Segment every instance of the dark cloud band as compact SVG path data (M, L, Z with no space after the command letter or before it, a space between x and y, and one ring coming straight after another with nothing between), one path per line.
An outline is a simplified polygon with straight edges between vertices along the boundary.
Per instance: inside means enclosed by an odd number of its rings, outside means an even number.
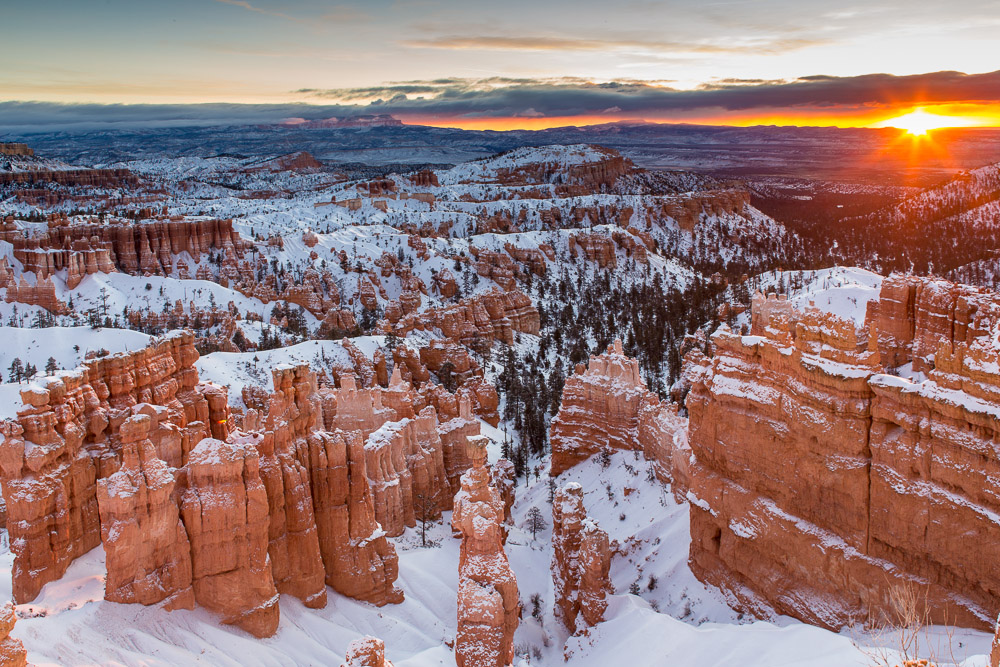
M1000 103L1000 71L980 74L945 71L908 76L877 74L852 77L809 76L790 82L724 80L692 90L673 90L666 82L622 81L591 83L577 78L549 79L445 79L397 82L381 86L344 89L303 89L296 92L312 104L254 105L232 104L168 105L119 105L0 102L0 131L49 131L56 128L145 127L227 125L273 123L292 116L310 119L384 113L420 118L502 118L520 116L549 117L593 116L604 113L622 117L666 119L701 110L749 113L756 109L824 112L912 104L959 103Z

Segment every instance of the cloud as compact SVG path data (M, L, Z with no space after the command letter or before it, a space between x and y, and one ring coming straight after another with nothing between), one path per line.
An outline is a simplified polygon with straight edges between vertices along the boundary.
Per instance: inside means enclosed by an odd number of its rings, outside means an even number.
M872 74L853 77L808 76L792 81L717 81L692 90L684 90L632 80L593 83L577 79L543 79L514 83L493 79L451 79L411 82L359 89L311 90L308 96L343 103L369 102L363 108L404 115L427 116L510 117L529 109L547 116L588 115L615 108L622 114L646 117L669 116L670 112L715 109L738 111L769 108L798 108L873 107L905 104L967 102L990 103L1000 102L1000 72L974 74L947 71L907 76Z
M295 22L301 23L304 21L298 18L281 12L277 12L260 8L251 4L245 0L213 0L216 2L238 7L256 13L277 17Z
M723 42L697 41L687 42L681 41L621 40L571 38L556 36L520 36L483 35L479 36L441 36L427 39L403 41L403 45L411 48L461 50L523 51L532 52L559 51L595 52L618 51L673 55L688 54L721 54L778 53L823 44L826 40L799 38L747 38Z
M395 82L379 86L332 89L305 88L295 91L307 103L266 105L217 104L179 105L142 105L56 104L33 102L0 102L0 131L49 131L60 128L92 128L230 125L274 123L290 117L312 119L387 112L405 118L465 119L480 118L604 116L614 118L676 119L706 110L749 114L756 110L784 109L801 113L886 108L902 105L961 103L1000 104L1000 71L980 74L945 71L908 76L873 74L853 77L805 76L790 82L722 80L689 91L669 87L668 83L631 80L592 82L577 78L532 79L499 77L469 79L456 77Z
M276 123L291 117L319 118L343 114L343 106L322 106L303 104L268 105L236 104L66 104L42 102L0 102L0 132L47 132L65 130L127 129L169 127L221 126Z

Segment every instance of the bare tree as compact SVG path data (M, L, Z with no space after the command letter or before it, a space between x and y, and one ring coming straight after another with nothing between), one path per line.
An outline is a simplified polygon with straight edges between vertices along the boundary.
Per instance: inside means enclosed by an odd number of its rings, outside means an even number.
M421 547L427 547L426 537L428 524L434 522L440 515L438 508L438 501L436 495L430 496L420 493L416 494L415 511L416 518L420 524Z

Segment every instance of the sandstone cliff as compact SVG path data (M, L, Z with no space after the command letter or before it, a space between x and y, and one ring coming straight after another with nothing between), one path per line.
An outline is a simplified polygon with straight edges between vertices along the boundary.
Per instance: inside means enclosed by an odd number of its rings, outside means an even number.
M714 357L688 356L693 385L687 400L690 422L691 565L698 577L727 589L747 609L759 614L786 613L826 627L838 627L852 619L887 614L890 588L917 584L934 621L989 628L1000 609L999 584L990 563L1000 536L996 483L1000 464L995 451L1000 432L1000 351L990 335L1000 321L1000 300L993 294L937 280L893 275L883 283L880 303L870 304L865 327L810 308L801 313L784 301L755 296L752 336L737 336L724 329L713 335ZM980 547L970 550L958 536L974 534Z

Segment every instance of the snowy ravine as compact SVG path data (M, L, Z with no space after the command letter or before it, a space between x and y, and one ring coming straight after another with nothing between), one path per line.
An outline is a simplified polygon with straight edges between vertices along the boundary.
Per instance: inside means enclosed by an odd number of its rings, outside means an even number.
M740 620L717 592L697 582L686 563L689 539L687 505L677 503L669 489L650 479L645 461L630 453L616 453L605 469L594 458L561 475L557 484L576 481L583 485L587 510L620 546L612 561L611 579L616 592L610 599L607 619L584 636L572 637L554 620L549 527L535 536L525 530L527 510L536 505L551 525L548 482L544 472L526 487L520 478L513 522L506 549L517 577L524 611L515 639L519 666L568 664L574 667L618 665L674 665L772 667L835 667L876 664L859 646L891 645L892 637L873 638L858 631L831 632L783 618L778 624ZM281 595L281 623L274 637L258 640L201 609L167 612L159 608L110 603L103 600L104 555L101 547L74 562L61 580L48 585L34 602L19 606L15 636L23 640L33 664L175 665L188 664L251 666L339 664L351 640L368 633L386 640L387 656L398 667L453 666L459 541L451 536L449 512L428 533L435 546L421 547L417 529L394 539L400 558L399 585L407 594L404 603L379 608L343 597L330 589L328 607L311 611L291 596ZM960 630L950 640L961 667L984 667L991 637L984 633ZM531 596L536 593L543 599L540 618L531 617ZM5 536L0 562L7 572L12 562ZM0 577L0 596L10 597L10 576ZM632 582L639 582L640 595L628 594ZM947 641L946 632L935 630L931 638ZM650 576L657 580L650 591Z

